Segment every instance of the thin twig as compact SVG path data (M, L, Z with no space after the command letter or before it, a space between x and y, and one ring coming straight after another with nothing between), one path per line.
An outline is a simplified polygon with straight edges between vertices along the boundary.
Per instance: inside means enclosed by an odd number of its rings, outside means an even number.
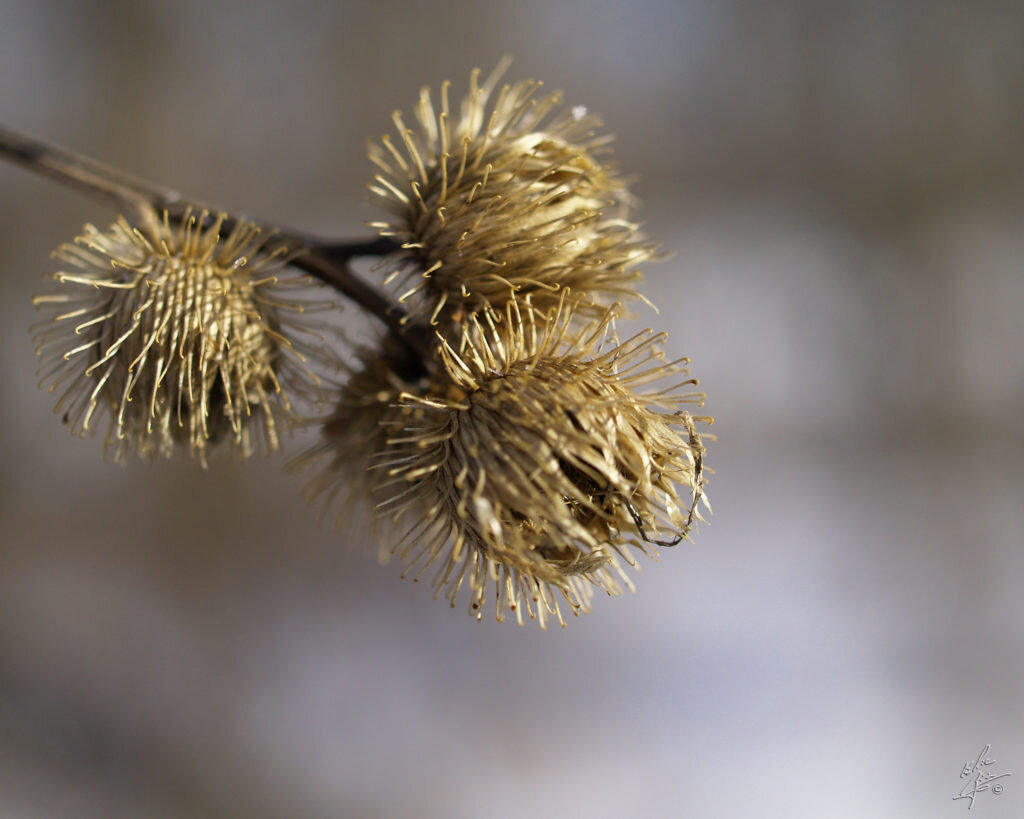
M177 223L190 216L198 219L203 212L210 223L221 209L188 199L175 192L136 178L84 156L0 126L0 156L29 170L69 186L126 216L130 222L156 235L162 213L166 211L170 222ZM291 263L343 294L380 320L405 343L423 371L430 356L431 334L428 329L408 321L406 311L388 298L383 291L365 281L352 271L349 262L353 257L386 255L400 246L386 238L350 241L326 240L262 220L248 220L275 234L279 243L299 252ZM220 229L227 233L246 216L228 214Z

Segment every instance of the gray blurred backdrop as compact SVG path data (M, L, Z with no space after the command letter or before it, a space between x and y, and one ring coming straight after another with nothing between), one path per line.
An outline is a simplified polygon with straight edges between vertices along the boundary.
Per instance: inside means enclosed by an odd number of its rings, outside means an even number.
M365 140L388 132L393 108L412 109L420 86L450 78L461 93L471 68L515 55L509 78L536 77L604 117L641 202L648 233L674 255L648 270L646 291L661 313L643 310L636 321L671 330L670 353L692 357L720 438L710 446L712 521L695 539L642 566L637 595L596 601L596 611L561 630L473 621L378 563L361 520L336 531L317 522L279 458L243 465L221 458L206 473L182 461L119 468L102 460L100 439L71 439L35 382L30 299L53 266L47 254L89 220L107 225L113 215L50 182L0 164L0 815L15 817L981 816L1024 816L1024 603L1019 592L1024 576L1024 330L1024 5L1019 3L613 0L411 3L132 2L0 0L0 120L194 196L309 230L346 237L367 234ZM968 815L960 769L987 744L1004 792L982 792Z

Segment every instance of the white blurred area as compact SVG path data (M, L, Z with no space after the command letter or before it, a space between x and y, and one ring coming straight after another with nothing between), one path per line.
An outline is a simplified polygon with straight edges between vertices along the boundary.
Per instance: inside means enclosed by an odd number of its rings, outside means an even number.
M571 816L1018 817L1024 815L1024 427L1024 48L1024 5L1008 2L552 2L486 3L51 2L0 0L0 117L3 122L200 198L317 233L365 236L366 139L388 132L393 108L412 109L420 86L450 78L461 91L471 68L514 54L510 78L537 77L606 119L622 169L635 176L648 233L673 256L648 270L646 292L661 314L638 308L638 321L671 331L669 353L690 356L716 421L709 457L714 518L694 539L642 567L636 595L596 601L595 612L558 630L474 621L377 562L362 521L333 532L298 498L303 479L284 474L282 458L242 465L222 458L204 472L184 462L116 466L102 461L100 441L70 439L35 382L30 299L53 264L47 254L88 221L107 224L111 213L7 163L0 166L0 460L0 817L466 817ZM968 814L959 771L988 743L1005 791L980 793Z

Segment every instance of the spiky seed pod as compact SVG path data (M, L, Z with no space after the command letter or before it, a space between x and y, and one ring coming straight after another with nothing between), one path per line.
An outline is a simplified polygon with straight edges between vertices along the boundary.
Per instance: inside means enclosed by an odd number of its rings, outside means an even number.
M205 212L188 214L179 226L171 226L165 213L147 233L121 218L105 232L89 224L73 244L62 245L54 255L68 266L53 276L60 285L56 292L35 298L36 306L51 316L37 326L36 340L41 358L41 386L60 393L56 409L77 434L88 432L103 412L111 417L106 443L120 462L129 450L143 456L169 456L181 446L205 465L208 445L228 435L246 457L255 449L275 450L282 421L294 420L293 397L309 398L319 379L309 365L326 361L319 337L303 316L313 305L286 295L288 289L308 285L308 277L287 273L288 251L274 248L271 234L248 222L237 222L228 235L220 235L226 216L209 217Z
M370 158L380 170L370 188L373 200L391 214L390 220L373 223L383 235L398 238L404 249L391 261L393 277L404 275L402 301L409 301L413 314L433 320L505 304L513 291L532 295L535 307L542 310L554 305L563 286L592 300L610 296L619 300L637 297L633 289L641 276L635 266L655 252L626 218L628 194L623 182L604 160L611 138L595 134L601 122L581 108L558 112L561 96L557 92L538 99L539 82L524 81L502 87L492 106L488 102L507 63L502 63L481 87L476 70L471 74L470 89L454 122L449 108L448 83L441 86L440 112L435 112L429 88L423 89L416 112L417 128L407 128L399 111L394 116L401 149L386 136L369 148Z
M339 524L348 519L352 502L358 499L377 500L375 489L379 483L379 475L369 467L386 448L389 429L418 413L418 408L398 401L405 391L426 391L425 372L420 367L411 372L407 350L390 334L384 336L376 346L356 349L354 364L344 366L348 374L333 402L331 414L323 421L320 442L297 457L288 465L291 471L318 470L303 491L308 501L320 505L324 513L337 505Z
M393 498L380 505L411 524L395 550L417 576L436 564L436 594L445 593L453 605L461 585L469 585L471 607L480 615L488 585L495 582L497 619L509 609L522 623L523 609L543 625L550 614L564 624L557 597L564 597L574 614L588 610L595 587L615 595L632 586L621 563L635 565L631 548L650 554L656 545L673 545L689 534L703 496L703 446L690 413L679 410L681 402L701 403L703 395L676 390L697 384L689 378L664 390L648 390L653 381L685 374L684 361L663 363L658 347L665 334L644 333L603 350L616 309L574 330L574 306L564 304L543 322L511 302L502 316L490 310L468 320L459 350L442 341L439 350L445 373L428 395L404 394L401 401L422 411L418 417L401 419L389 439L389 454L378 467L387 474L386 492Z

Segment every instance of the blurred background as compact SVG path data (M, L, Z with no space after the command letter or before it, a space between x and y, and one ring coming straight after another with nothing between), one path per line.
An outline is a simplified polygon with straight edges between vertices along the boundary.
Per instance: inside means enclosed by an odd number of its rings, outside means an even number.
M242 465L222 457L205 472L185 462L115 466L103 461L101 439L71 439L36 386L30 299L54 264L47 255L89 220L106 226L113 215L50 182L0 163L0 815L7 817L968 816L960 770L987 745L1004 792L980 792L970 816L1024 816L1024 537L1024 48L1022 3L615 0L497 3L147 2L0 0L0 116L3 122L191 195L321 234L367 235L365 140L388 132L393 108L412 109L420 86L452 79L460 95L472 68L515 56L509 79L535 76L606 119L621 168L634 175L648 234L674 255L647 270L646 292L661 314L642 309L636 322L670 330L669 353L690 356L717 422L708 458L714 516L695 539L642 566L636 595L595 601L595 611L559 630L475 621L378 563L363 522L325 527L298 497L304 478L283 474L284 457Z

